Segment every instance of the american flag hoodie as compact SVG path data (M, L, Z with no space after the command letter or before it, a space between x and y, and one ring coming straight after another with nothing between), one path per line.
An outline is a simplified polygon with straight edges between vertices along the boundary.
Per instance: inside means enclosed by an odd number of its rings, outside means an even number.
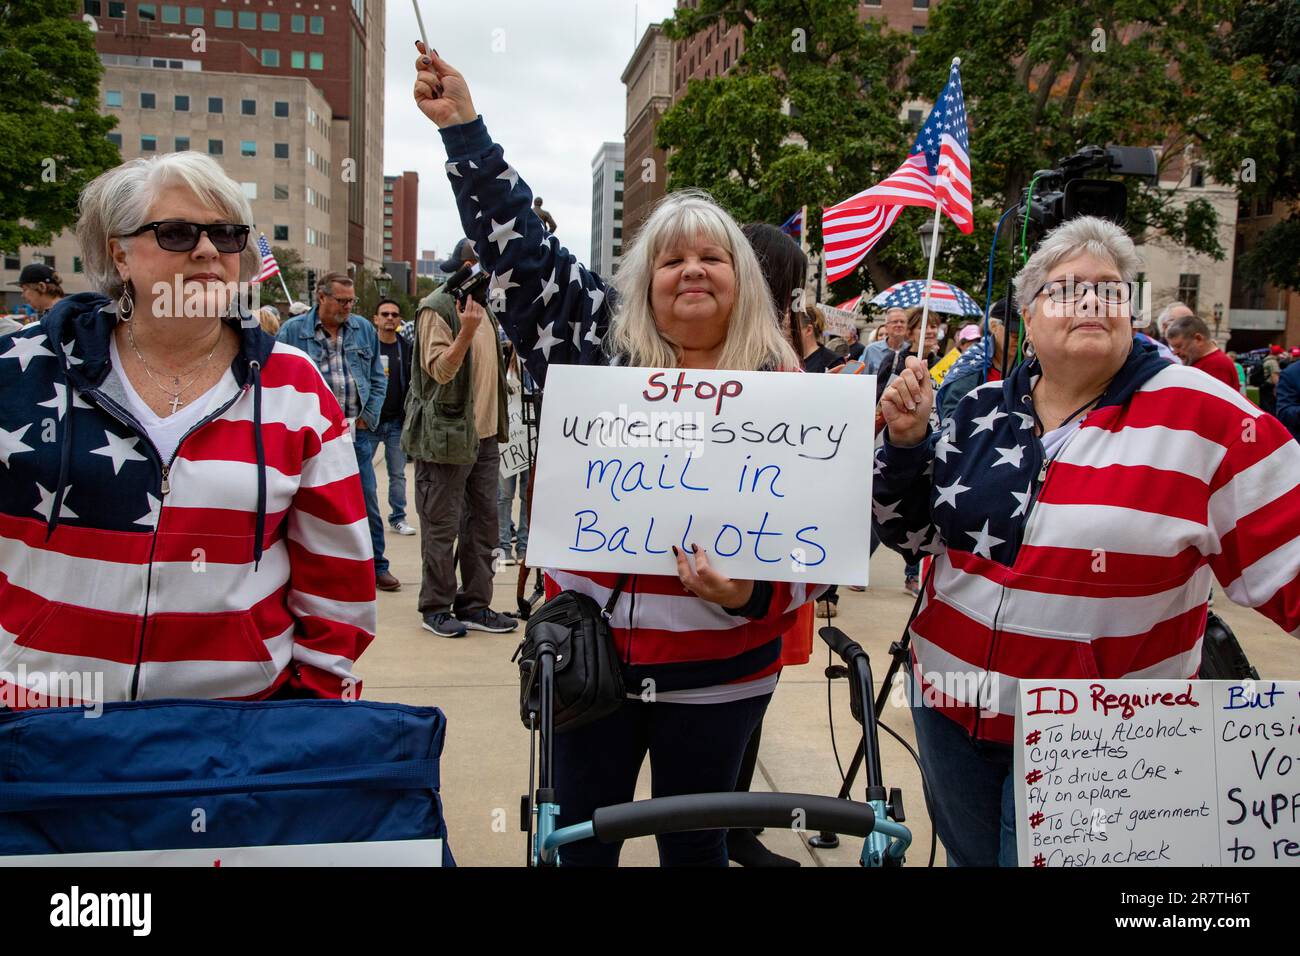
M1294 636L1300 636L1300 448L1278 421L1198 369L1169 364L1152 346L1137 342L1101 400L1049 462L1035 433L1030 391L1041 370L1036 362L1020 364L1006 380L983 384L968 394L940 430L915 447L900 449L886 440L876 454L873 522L882 540L914 560L932 553L935 562L911 630L913 673L928 701L979 739L1011 743L1019 680L1051 678L1185 679L1197 675L1212 576L1235 602L1255 608Z
M578 262L533 212L531 190L489 136L482 118L440 130L449 157L445 166L467 237L471 240L483 268L491 274L490 303L533 378L543 385L550 364L606 364L620 359L607 354L602 345L615 306L615 289ZM719 689L717 700L727 696L721 685L747 684L775 675L780 669L781 634L793 626L798 608L825 592L825 585L760 581L748 606L730 611L686 592L675 574L631 576L611 615L611 627L629 688L639 692L651 682L658 692ZM618 575L552 569L548 571L547 598L565 588L586 593L604 607Z
M183 437L172 461L165 463L127 407L110 365L109 336L117 320L100 294L84 293L62 300L42 321L0 341L0 692L35 706L42 701L16 688L54 687L55 674L102 673L102 700L113 701L168 697L261 699L275 694L330 697L359 691L352 664L375 636L373 560L355 455L337 402L308 356L276 341L254 324L235 325L242 341L238 355L213 393L204 418Z

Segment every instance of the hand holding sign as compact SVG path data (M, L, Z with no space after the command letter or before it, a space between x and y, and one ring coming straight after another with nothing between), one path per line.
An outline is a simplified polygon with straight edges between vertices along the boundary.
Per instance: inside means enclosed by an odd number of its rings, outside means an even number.
M717 604L725 608L738 608L746 604L752 595L754 586L753 581L734 581L719 573L710 566L706 551L693 543L691 549L695 559L695 567L692 568L685 551L673 546L672 550L676 557L678 576L685 590L703 599Z

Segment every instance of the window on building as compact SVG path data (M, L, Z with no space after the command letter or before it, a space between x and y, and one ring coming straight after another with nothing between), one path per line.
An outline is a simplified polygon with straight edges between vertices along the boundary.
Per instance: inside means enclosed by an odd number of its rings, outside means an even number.
M291 15L291 32L301 34L306 32L306 20L305 16L299 15Z
M616 169L614 177L615 182L624 182L624 169Z
M177 112L188 112L190 109L190 96L178 94L174 96L174 104L173 109Z
M188 6L185 10L185 24L192 26L203 26L205 21L205 11L203 7Z
M105 102L107 107L121 107L123 104L123 95L121 91L111 90L105 91Z
M176 136L174 139L174 151L176 152L189 151L191 146L190 136Z
M273 199L279 201L287 201L289 198L289 189L288 185L275 184L273 187Z
M309 66L311 70L323 70L323 52L311 52L309 55Z
M1190 177L1190 186L1194 188L1204 187L1205 183L1205 168L1198 164L1192 166Z
M908 109L908 122L910 127L915 131L919 131L923 123L923 115L922 110L916 109Z
M286 225L274 225L273 230L273 237L274 241L282 242L289 241L289 227Z
M162 13L162 22L168 24L181 24L181 9L179 5L165 5L161 7Z
M121 133L111 132L107 134L108 141L120 149L123 141Z
M391 253L393 250L393 242L384 242L384 248L385 252Z
M264 66L275 67L280 67L280 58L279 51L275 49L264 49L261 52L261 61Z
M282 143L278 142L274 143L273 152L274 158L279 159L289 159L290 148L288 143Z
M729 48L724 51L723 63L723 67L724 71L729 69L731 58L731 52Z
M256 141L245 140L241 142L241 156L246 157L256 157Z
M214 11L214 22L215 26L223 28L233 28L234 24L234 11L218 9Z
M262 27L263 31L279 32L280 28L280 15L277 13L262 13Z
M302 51L291 51L291 67L294 69L305 69L305 53Z
M142 135L140 141L140 148L142 152L156 152L157 146L157 137L153 135Z
M912 28L912 35L917 36L921 36L925 35L926 31L926 26L922 25L914 25Z
M224 141L220 139L208 139L208 154L214 156L221 156L224 152Z
M617 226L613 230L613 238L618 239L622 239L622 228Z
M864 0L864 5L869 6L881 6L881 0Z
M73 265L73 270L74 274L80 274L84 272L83 262L81 256L74 256Z
M384 218L384 227L392 227L393 223L392 218ZM392 210L386 210L390 212Z
M251 116L255 116L257 112L256 101L255 99L241 99L241 115Z
M153 4L140 4L137 8L137 15L140 21L154 21L157 19L156 6Z
M929 0L912 0L912 7L915 9L929 9Z
M310 19L310 32L315 35L324 35L325 25L324 17L320 16L312 16Z
M126 16L126 6L125 2L114 2L110 0L107 5L108 11L108 17L111 19L125 20Z
M1178 300L1184 303L1196 313L1198 307L1199 285L1200 274L1179 274Z
M277 118L287 118L289 115L289 105L288 101L274 101L274 116Z
M250 200L257 200L257 182L241 182L241 188L246 198Z
M222 97L208 97L208 113L221 114L224 112L224 102Z
M156 94L152 92L140 92L140 108L151 110L156 109Z
M238 24L240 29L253 30L257 30L257 13L250 11L240 11L238 14Z
M102 15L102 7L101 0L84 0L83 7L83 13L97 17Z

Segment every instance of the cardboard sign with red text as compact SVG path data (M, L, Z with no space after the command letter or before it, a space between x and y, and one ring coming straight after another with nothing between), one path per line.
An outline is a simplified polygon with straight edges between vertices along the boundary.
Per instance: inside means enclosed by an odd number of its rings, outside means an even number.
M1300 682L1163 680L1020 680L1014 763L1018 857L1021 866L1300 866Z
M528 547L529 565L564 569L672 575L677 571L671 548L704 548L713 566L732 579L866 584L868 575L875 377L556 365L549 370L541 417L536 481Z

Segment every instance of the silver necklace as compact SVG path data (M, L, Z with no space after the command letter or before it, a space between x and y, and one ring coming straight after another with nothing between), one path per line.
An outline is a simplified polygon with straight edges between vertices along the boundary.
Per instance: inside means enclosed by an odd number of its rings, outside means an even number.
M174 415L180 406L187 404L179 398L196 380L210 362L221 340L221 330L218 326L218 333L212 349L204 360L192 369L195 373L187 383L180 385L180 375L172 376L173 384L180 386L178 390L172 391L161 384L136 344L134 339L132 325L127 323L127 334L128 340L140 361L148 376L158 390L171 397L170 406Z

